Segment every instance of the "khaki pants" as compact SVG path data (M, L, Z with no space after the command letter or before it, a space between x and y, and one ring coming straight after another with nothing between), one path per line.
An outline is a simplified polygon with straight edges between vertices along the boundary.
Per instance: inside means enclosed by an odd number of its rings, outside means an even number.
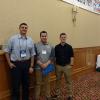
M49 75L45 76L42 75L41 69L36 69L35 72L35 79L36 77L35 83L36 81L35 88L35 100L39 100L40 94L47 96L45 97L50 97L50 76Z
M64 76L66 83L67 92L67 96L72 96L72 82L71 75L72 77L71 72L71 66L69 65L64 66L56 65L56 73L57 77L56 84L57 82L56 86L56 90L58 91L56 91L58 96L61 96L61 80L63 73L64 75Z

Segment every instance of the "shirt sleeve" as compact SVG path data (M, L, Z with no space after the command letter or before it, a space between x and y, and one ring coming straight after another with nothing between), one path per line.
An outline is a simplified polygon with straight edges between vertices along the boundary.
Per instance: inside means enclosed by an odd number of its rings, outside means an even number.
M35 48L33 41L31 41L32 48L31 49L31 57L35 55L36 55Z
M71 45L70 51L71 49L71 55L69 56L74 57L74 54L72 46Z
M56 45L54 49L55 55L56 58L57 56L57 51L56 47L57 49Z
M53 46L51 49L50 60L54 60L55 56L55 51Z
M4 47L4 52L6 52L11 53L13 49L13 39L9 39L11 40L8 40L8 42L5 48Z

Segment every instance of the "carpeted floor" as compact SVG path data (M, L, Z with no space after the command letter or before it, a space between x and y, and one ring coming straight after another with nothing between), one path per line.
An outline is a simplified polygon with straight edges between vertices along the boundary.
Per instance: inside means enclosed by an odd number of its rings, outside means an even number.
M100 72L94 72L87 74L81 77L77 80L74 80L73 82L73 86L74 100L100 100Z
M82 76L75 80L73 80L73 95L74 99L72 100L100 100L100 72L93 72L86 74ZM62 80L62 100L66 100L66 93L65 82L66 81ZM54 95L55 93L55 87L54 89L55 85L54 83L56 82L52 82L51 85L52 90L51 91L51 95ZM43 98L42 96L40 100L45 100L44 96Z

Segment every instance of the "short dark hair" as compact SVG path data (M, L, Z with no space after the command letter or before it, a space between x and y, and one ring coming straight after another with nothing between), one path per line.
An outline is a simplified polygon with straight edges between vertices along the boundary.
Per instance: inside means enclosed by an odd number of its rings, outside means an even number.
M40 38L42 34L42 33L46 33L47 36L47 32L46 31L42 31L40 33Z
M29 26L26 24L28 23L22 23L18 26L21 27L23 25Z
M66 33L60 33L60 38L62 35L66 35Z

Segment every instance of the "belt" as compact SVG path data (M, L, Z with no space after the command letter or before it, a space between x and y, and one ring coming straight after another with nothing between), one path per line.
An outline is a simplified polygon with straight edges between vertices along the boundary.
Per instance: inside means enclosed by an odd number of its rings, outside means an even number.
M24 63L25 62L29 62L31 60L29 59L27 60L22 60L10 61L14 63L23 62Z

